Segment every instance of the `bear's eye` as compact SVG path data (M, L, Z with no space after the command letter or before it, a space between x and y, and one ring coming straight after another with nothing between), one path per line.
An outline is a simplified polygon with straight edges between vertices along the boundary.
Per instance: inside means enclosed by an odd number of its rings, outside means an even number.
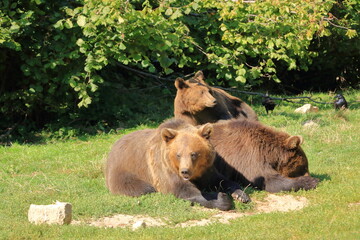
M191 155L191 159L194 160L198 157L198 153L194 152L192 152Z
M181 155L180 154L176 154L177 159L180 159L181 157Z

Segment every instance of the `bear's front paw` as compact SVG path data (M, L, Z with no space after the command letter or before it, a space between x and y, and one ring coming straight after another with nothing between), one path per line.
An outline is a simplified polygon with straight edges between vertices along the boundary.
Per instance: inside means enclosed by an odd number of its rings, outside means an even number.
M244 203L247 203L251 201L250 197L244 192L242 190L238 189L239 190L234 191L231 195L234 199L240 201Z
M316 188L317 185L319 181L319 179L312 177L308 176L304 176L300 178L302 178L303 185L303 189L307 190Z
M225 193L219 192L217 198L217 200L215 200L215 207L221 210L226 211L231 209L233 204L231 198Z

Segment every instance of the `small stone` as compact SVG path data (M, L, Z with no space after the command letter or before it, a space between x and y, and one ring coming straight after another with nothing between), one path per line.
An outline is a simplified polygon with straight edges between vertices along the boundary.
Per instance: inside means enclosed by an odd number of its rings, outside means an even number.
M311 120L307 120L309 121L304 122L303 127L309 128L314 127L315 127L319 126L319 124Z
M146 225L145 221L141 220L140 220L136 222L132 225L132 229L135 230L142 228L145 228L146 226Z
M31 204L28 213L28 219L31 223L38 224L44 224L42 223L51 224L58 224L62 225L66 224L70 224L72 219L72 206L70 203L60 202L57 201L55 204L49 205L39 205Z
M319 110L319 108L315 106L313 106L310 104L306 104L301 107L296 109L295 110L294 112L298 113L302 113L304 114L310 112L318 112Z

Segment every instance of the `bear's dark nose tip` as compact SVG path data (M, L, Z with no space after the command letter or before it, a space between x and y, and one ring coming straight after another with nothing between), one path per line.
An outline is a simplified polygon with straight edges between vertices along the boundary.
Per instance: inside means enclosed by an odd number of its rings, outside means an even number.
M189 170L187 169L182 169L181 172L182 175L188 175L189 174Z

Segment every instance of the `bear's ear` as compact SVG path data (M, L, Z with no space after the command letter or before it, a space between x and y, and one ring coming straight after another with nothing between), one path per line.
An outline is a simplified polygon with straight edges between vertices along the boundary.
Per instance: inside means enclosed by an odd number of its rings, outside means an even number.
M178 133L176 130L168 128L165 128L161 130L161 135L162 139L166 142L168 142L175 138Z
M174 84L176 88L180 90L180 89L187 88L189 87L185 81L185 80L181 78L178 78L176 79Z
M303 142L303 140L302 136L291 136L285 140L285 146L289 149L295 149L299 147Z
M206 85L205 78L205 77L202 71L199 71L195 73L194 78L195 79L199 82L205 85Z
M205 139L209 139L212 133L213 129L213 125L209 123L206 124L200 127L198 131L199 135L205 138Z

